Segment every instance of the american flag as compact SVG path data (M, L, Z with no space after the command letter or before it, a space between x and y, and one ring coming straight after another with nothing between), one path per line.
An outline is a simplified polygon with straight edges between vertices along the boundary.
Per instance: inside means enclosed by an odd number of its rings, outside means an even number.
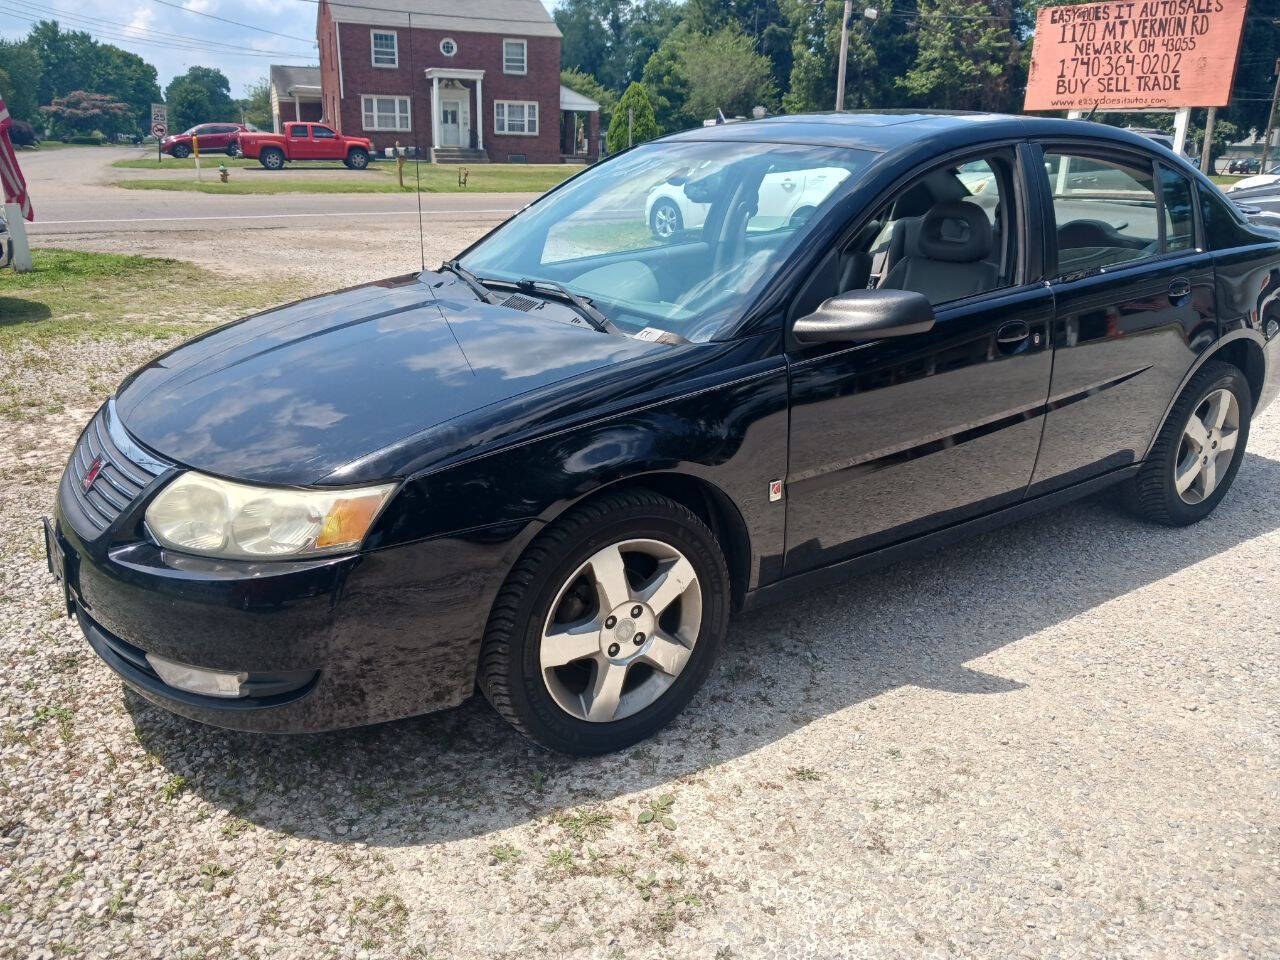
M25 181L21 172L10 138L9 130L12 121L4 101L0 98L0 184L5 202L17 204L24 218L29 221L33 219L33 212Z

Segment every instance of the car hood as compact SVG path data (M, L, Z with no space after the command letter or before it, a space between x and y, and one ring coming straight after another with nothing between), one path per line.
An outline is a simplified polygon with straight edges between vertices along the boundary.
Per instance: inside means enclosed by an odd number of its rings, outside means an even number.
M167 353L133 373L117 392L116 407L124 427L143 445L183 465L223 477L269 483L305 485L321 481L342 466L435 425L534 390L664 348L653 343L604 334L582 326L479 302L450 275L423 273L352 288L266 312L217 329Z

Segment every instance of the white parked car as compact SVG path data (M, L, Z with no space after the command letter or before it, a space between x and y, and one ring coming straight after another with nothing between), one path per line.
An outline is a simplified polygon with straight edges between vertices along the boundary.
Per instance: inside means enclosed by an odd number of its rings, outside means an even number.
M762 178L759 190L758 208L752 219L770 228L803 222L850 173L846 168L822 167L820 168L780 171L767 174ZM710 204L693 202L685 193L685 183L690 179L696 179L696 170L683 177L673 177L649 191L646 199L645 216L653 235L665 240L684 229L695 229L703 226Z

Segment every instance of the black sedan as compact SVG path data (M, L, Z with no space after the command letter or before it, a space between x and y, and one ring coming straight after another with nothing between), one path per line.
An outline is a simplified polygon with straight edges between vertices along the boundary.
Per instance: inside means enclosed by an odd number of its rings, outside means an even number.
M952 541L1115 484L1148 521L1179 526L1205 519L1226 494L1241 463L1252 418L1278 391L1280 234L1248 223L1204 175L1146 138L1093 123L985 115L849 114L783 117L693 131L639 146L573 177L441 267L296 303L211 331L135 371L86 427L68 464L46 532L51 565L92 648L143 697L188 717L250 731L313 731L383 721L453 706L479 688L503 717L539 743L568 752L610 751L652 734L682 710L709 675L733 611ZM656 237L644 216L647 197L683 190L684 228Z

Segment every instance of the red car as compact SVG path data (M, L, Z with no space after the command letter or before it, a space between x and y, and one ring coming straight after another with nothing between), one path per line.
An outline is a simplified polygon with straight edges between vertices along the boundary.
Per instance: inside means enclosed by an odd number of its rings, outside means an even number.
M238 123L207 123L195 126L180 134L172 135L163 139L160 145L161 151L179 159L186 158L192 154L192 138L198 136L201 153L224 152L232 156L236 156L238 151L237 142L240 135L253 129L247 125Z
M323 123L292 122L285 124L283 134L255 132L242 134L239 138L239 147L243 156L257 159L268 170L281 170L287 161L340 160L349 168L359 170L368 166L372 151L372 142L366 138L344 136Z

